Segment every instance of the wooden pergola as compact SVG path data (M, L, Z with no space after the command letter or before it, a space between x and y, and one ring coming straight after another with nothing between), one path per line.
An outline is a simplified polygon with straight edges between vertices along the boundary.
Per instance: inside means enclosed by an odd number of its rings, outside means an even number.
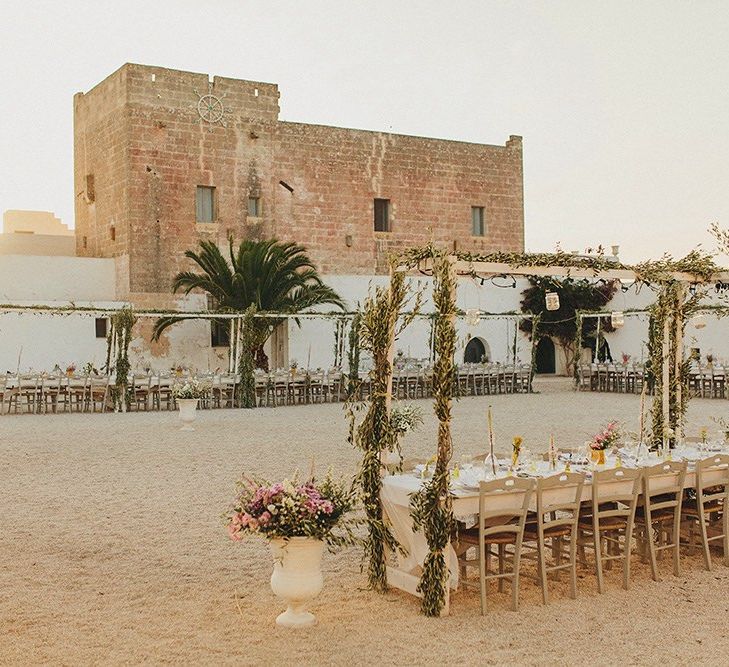
M433 477L411 499L411 513L416 524L420 524L428 538L430 552L423 566L423 572L420 578L387 567L385 561L370 568L370 572L383 571L387 581L375 583L383 591L388 583L422 597L422 612L432 617L448 612L449 599L448 568L445 554L453 523L450 497L448 468L452 454L450 423L451 415L452 389L445 380L453 368L453 347L451 343L455 318L454 307L458 276L470 276L475 278L508 277L576 279L657 283L661 288L659 298L670 293L674 302L682 306L665 314L659 334L661 342L660 394L654 398L654 415L660 407L660 423L663 427L662 439L664 446L668 443L667 424L681 424L683 400L680 377L684 358L683 334L684 320L683 308L689 285L704 285L716 281L729 281L729 271L720 270L698 273L670 270L664 262L650 281L646 280L645 267L609 266L610 261L602 258L591 266L589 259L557 254L553 257L566 262L534 262L529 255L514 256L514 262L492 261L449 254L431 246L406 253L393 264L390 277L415 270L435 277L434 294L440 289L436 317L440 319L439 335L445 342L437 352L435 375L441 378L434 393L435 410L439 420L437 457ZM388 416L391 405L392 371L397 317L389 317L389 352L386 366L388 390L384 397ZM381 483L372 482L366 493L379 498ZM669 395L672 385L677 393L672 402ZM370 531L370 536L382 536L382 531ZM370 544L371 555L379 552Z

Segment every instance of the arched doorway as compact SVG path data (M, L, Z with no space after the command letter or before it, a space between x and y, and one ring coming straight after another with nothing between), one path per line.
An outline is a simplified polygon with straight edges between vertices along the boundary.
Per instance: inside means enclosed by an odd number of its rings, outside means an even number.
M464 351L464 363L481 363L485 361L490 361L490 349L486 341L477 337L473 337L468 342Z
M543 374L553 374L556 372L555 351L555 347L551 338L544 336L538 341L536 353L536 373Z

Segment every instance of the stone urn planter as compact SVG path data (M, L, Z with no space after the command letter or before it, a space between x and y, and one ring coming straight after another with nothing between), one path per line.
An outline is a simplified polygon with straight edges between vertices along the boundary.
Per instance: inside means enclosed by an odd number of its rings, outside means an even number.
M193 424L196 418L196 412L199 399L194 398L192 399L177 399L177 403L179 411L179 418L182 425L180 428L181 431L195 431Z
M305 537L294 537L287 540L279 539L271 539L270 546L274 561L274 569L270 580L272 591L286 602L289 607L276 618L277 625L291 628L311 626L317 622L315 616L306 610L307 603L318 595L323 587L323 578L321 570L321 563L325 542L316 539Z

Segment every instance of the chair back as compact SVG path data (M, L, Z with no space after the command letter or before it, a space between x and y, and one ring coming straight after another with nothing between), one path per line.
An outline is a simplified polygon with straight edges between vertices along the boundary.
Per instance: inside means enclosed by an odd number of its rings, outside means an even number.
M696 462L696 484L697 500L699 504L715 501L721 501L725 503L724 507L729 507L729 455L723 454L717 454Z
M528 513L532 494L536 485L534 480L514 477L508 477L486 482L482 480L479 484L479 534L482 542L489 534L508 532L513 532L518 535L523 534L524 527ZM497 509L491 501L494 495L503 493L517 494L513 507ZM497 525L488 521L497 517L501 518ZM518 494L522 495L520 505L518 501Z
M687 469L687 462L666 461L643 469L643 502L649 520L651 511L675 508L680 508Z
M592 481L592 511L595 522L612 517L618 517L628 519L632 522L640 495L643 472L639 469L622 468L594 471Z
M574 535L579 516L579 512L585 478L584 474L573 472L562 472L545 478L540 478L537 483L537 520L540 533L545 526L554 527L562 525L571 525Z

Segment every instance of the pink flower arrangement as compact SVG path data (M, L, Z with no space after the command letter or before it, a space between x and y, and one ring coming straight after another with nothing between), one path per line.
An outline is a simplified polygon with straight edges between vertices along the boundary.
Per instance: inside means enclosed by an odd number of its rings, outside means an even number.
M244 477L240 483L241 489L227 518L228 535L234 541L240 541L247 535L260 535L268 539L288 539L294 537L310 537L326 541L331 547L353 542L351 529L357 522L342 517L352 510L356 501L354 490L328 476L319 484L314 479L301 483L295 478L274 483ZM335 527L344 528L343 534L334 532Z
M604 430L594 436L590 444L591 449L596 450L606 450L618 443L620 436L620 431L617 422L613 421L608 423Z

